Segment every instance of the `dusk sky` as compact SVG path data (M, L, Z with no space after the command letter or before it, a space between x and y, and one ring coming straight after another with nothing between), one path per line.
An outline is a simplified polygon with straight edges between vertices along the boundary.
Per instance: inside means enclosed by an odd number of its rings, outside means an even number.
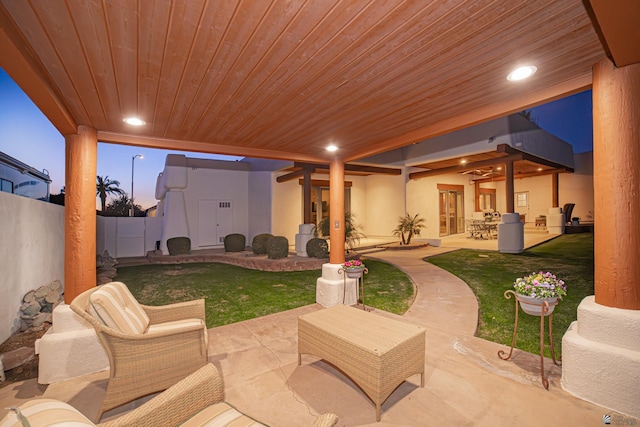
M23 92L17 84L0 67L0 151L25 163L39 170L47 169L52 180L50 192L56 195L64 185L65 151L64 138ZM153 206L158 202L154 198L156 178L164 168L165 157L169 153L180 153L199 158L233 158L208 154L183 152L143 148L121 145L98 143L98 154L97 175L120 181L120 187L130 195L131 189L131 162L133 155L142 154L144 158L135 160L134 194L136 203L145 208ZM587 91L532 109L532 115L539 126L558 137L572 144L576 153L592 151L593 143L592 104L591 91Z

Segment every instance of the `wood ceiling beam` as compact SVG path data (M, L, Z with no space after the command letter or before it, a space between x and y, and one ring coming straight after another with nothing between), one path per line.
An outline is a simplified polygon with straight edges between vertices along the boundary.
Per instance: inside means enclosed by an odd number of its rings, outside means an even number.
M377 174L391 175L396 176L402 173L401 169L396 168L392 168L371 166L351 164L345 164L344 166L345 172L353 172ZM315 171L316 170L329 170L329 165L327 164L316 163L294 162L294 167L299 167L301 168Z
M308 162L318 162L322 158L297 153L293 153L275 150L255 149L257 148L215 144L203 142L191 141L143 136L104 131L98 130L98 142L114 143L141 147L171 150L176 150L246 157L285 160L290 160Z
M556 173L560 173L569 172L565 169L555 169L553 170L546 170L538 172L523 173L519 174L514 174L514 179L519 179L533 177L537 176L548 175ZM474 183L482 184L483 183L496 182L506 180L504 175L495 176L495 174L493 178L486 178L473 180Z
M523 153L513 154L508 156L459 165L449 167L418 172L409 173L409 179L415 179L451 173L458 173L466 170L498 165L503 165L510 161L514 161L523 160Z
M640 62L640 2L636 0L588 0L584 2L588 13L603 45L617 67L621 67Z
M551 167L558 170L563 170L569 172L574 172L574 169L560 164L528 153L522 153L524 156L523 160L526 160L538 164L546 166Z
M276 179L277 182L280 183L286 182L297 178L301 176L303 176L307 173L309 173L309 171L305 169L300 169L278 177Z

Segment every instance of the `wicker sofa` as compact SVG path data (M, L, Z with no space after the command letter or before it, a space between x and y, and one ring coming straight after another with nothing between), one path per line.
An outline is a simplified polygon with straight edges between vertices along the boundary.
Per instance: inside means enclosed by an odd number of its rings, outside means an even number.
M224 401L224 391L222 378L217 368L209 363L141 406L113 420L109 420L97 425L101 427L159 427L172 426L197 427L205 425L225 426L229 425L258 427L264 425L239 411ZM20 406L20 415L13 410L0 423L0 427L17 427L24 426L39 427L47 425L64 425L55 422L65 422L76 427L97 426L77 410L64 402L48 399L34 399ZM338 418L335 414L325 413L316 418L313 427L331 427L337 423Z
M122 282L112 282L88 290L77 296L70 304L71 309L93 326L108 355L110 367L107 391L95 421L100 420L104 412L146 395L162 391L175 384L208 363L204 300L197 300L155 307L140 305Z

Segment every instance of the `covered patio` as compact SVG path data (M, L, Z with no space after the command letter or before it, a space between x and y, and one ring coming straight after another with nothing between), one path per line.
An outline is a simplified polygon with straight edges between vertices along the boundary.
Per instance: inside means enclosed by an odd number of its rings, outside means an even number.
M556 376L548 393L529 381L525 362L493 364L487 356L498 349L473 337L473 319L458 319L465 292L452 294L441 325L428 317L454 280L400 261L409 274L433 276L422 294L428 298L404 316L429 328L427 351L429 374L424 390L406 383L396 393L403 398L386 403L383 422L410 426L429 420L465 425L536 424L560 420L579 425L600 424L602 415L613 410L640 418L640 341L633 327L640 314L640 228L638 224L640 164L640 63L639 2L632 0L493 1L374 2L338 0L334 2L184 2L0 1L0 64L66 138L66 182L64 280L66 302L96 285L95 183L98 142L329 164L331 241L344 242L344 165L592 88L594 109L595 299L579 310L578 323L563 365L562 386L583 401L561 390ZM330 381L334 376L317 375L324 365L305 364L297 370L291 361L296 335L291 320L232 325L241 340L229 335L219 344L213 329L210 357L223 368L230 400L244 398L243 411L262 404L255 416L277 425L288 425L294 416L310 419L315 412L340 409L345 425L373 423L366 400L342 399ZM530 80L507 82L507 74L521 64L538 69ZM506 163L506 191L511 201L505 213L513 213L513 158ZM74 382L64 400L82 402L89 392ZM344 261L343 251L332 251L329 265L336 270ZM28 385L21 385L13 398L29 397ZM294 400L275 405L275 395ZM612 355L616 357L616 369L608 371ZM137 119L141 127L130 127L130 119ZM608 410L585 402L594 400Z

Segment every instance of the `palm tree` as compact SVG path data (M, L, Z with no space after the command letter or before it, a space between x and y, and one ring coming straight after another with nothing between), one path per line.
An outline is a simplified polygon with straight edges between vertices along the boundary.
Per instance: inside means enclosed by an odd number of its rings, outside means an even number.
M100 198L101 202L101 210L105 211L106 207L106 203L107 195L117 195L122 196L126 194L123 190L119 188L120 182L116 180L112 180L107 177L109 176L102 177L97 175L96 186L97 190L96 195Z
M415 235L420 235L421 230L424 226L424 219L419 217L419 213L412 217L408 212L404 217L401 216L398 218L399 222L397 227L393 231L393 236L400 236L402 241L402 245L406 245L410 244L411 238Z

